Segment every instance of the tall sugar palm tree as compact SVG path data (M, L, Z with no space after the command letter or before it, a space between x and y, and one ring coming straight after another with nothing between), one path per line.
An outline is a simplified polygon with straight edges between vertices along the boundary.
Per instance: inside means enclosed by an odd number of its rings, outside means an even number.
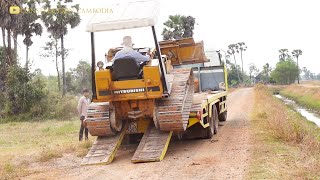
M280 49L279 51L280 55L279 56L279 60L283 60L282 61L286 60L287 57L288 59L289 55L288 53L289 53L288 49Z
M71 5L72 1L72 0L65 1L61 0L58 0L55 8L51 8L51 3L52 1L47 0L43 0L44 2L45 3L43 7L44 11L41 12L41 18L44 23L46 27L48 32L56 39L60 39L61 47L61 54L62 70L63 86L62 91L63 89L62 94L65 95L67 90L66 84L65 65L65 55L64 40L64 36L67 35L69 27L74 28L79 25L80 21L81 21L79 13L79 4ZM68 9L68 11L65 11L65 9ZM73 9L72 12L70 9Z
M239 49L239 51L241 55L242 69L242 75L244 75L243 64L243 55L242 55L244 50L245 52L247 48L247 47L245 43L244 42L240 42L238 43Z
M233 55L234 60L237 74L238 78L238 81L241 82L241 81L238 68L237 67L236 59L235 54L238 53L239 53L238 47L239 48L238 44L230 44L228 47L229 50L226 52L230 55Z
M298 75L297 79L298 81L298 85L299 83L299 78L300 74L299 65L298 59L299 61L299 56L302 55L302 50L298 49L294 50L293 49L292 54L295 58L296 56L297 61Z

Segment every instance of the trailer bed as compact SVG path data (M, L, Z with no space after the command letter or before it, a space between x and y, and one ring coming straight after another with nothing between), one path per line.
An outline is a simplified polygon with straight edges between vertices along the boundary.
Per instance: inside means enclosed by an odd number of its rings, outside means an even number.
M227 92L225 91L206 91L208 92L204 92L194 93L193 102L191 109L191 112L195 113L199 111L202 107L218 100L223 97L225 97L227 96Z

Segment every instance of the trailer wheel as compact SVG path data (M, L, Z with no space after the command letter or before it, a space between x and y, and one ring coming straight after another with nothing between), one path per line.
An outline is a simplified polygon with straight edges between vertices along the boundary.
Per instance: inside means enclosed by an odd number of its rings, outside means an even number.
M214 136L213 135L217 133L218 127L218 118L217 109L215 105L214 105L212 109L212 115L213 116L209 117L209 127L206 128L206 134L205 138L210 139Z
M224 113L219 114L219 121L222 122L227 120L227 111L222 112Z
M218 133L218 129L219 121L218 113L217 109L215 105L213 105L212 112L212 117L214 124L214 134L217 134Z

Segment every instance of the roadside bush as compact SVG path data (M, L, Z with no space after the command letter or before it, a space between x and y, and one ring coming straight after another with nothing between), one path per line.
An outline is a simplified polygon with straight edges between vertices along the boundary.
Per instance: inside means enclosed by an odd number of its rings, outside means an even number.
M7 77L6 88L7 97L6 100L6 113L10 115L16 114L20 114L29 112L31 108L45 97L47 93L45 89L45 83L39 78L33 78L36 76L24 68L17 66L13 66L9 68Z
M31 109L30 113L31 113L33 117L39 117L53 119L65 119L71 118L77 115L77 97L72 95L65 95L63 98L59 93L55 92L49 92L47 96Z
M63 97L57 92L48 89L47 82L47 77L41 74L41 70L36 70L33 74L24 68L18 66L14 66L9 68L6 85L6 90L5 94L0 92L0 118L2 123L6 122L15 121L24 121L42 119L67 119L73 117L77 115L77 97L73 95L67 95Z
M0 117L1 119L4 115L2 114L4 114L5 100L5 96L3 92L0 92Z
M51 106L51 112L54 112L54 118L63 119L74 117L76 115L77 115L77 98L76 96L68 95L63 96L65 97L61 97L61 95L57 94L51 94L53 95L49 96L49 99L53 100L53 98L56 99L56 104L51 104L54 106ZM56 97L58 98L55 98Z

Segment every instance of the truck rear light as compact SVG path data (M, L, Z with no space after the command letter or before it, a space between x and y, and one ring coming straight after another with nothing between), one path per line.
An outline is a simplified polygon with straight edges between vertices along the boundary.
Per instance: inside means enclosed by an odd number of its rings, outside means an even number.
M200 121L202 116L201 114L201 111L198 111L197 113L197 117Z

